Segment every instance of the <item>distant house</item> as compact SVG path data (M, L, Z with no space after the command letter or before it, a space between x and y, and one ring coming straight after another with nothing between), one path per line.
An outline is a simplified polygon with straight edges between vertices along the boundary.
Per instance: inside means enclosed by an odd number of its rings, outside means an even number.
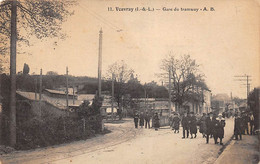
M68 110L67 110L64 108L63 108L46 97L47 96L42 95L42 101L38 101L40 100L35 98L35 93L31 92L17 91L17 110L20 111L24 111L19 113L31 113L38 116L41 116L43 113L52 115L53 116L58 116L56 117L64 116L68 115ZM39 94L36 94L37 97L39 98Z
M217 112L221 113L225 111L225 109L229 106L227 105L232 103L232 102L230 98L227 94L219 94L212 96L211 105L212 103L212 109L216 112Z
M43 92L44 94L50 97L59 98L61 98L66 99L67 95L66 96L66 91L61 90L57 90L45 89ZM74 94L70 92L68 92L68 99L77 99L77 95Z
M101 113L103 116L107 116L108 113L111 113L112 109L112 105L111 96L107 95L103 95L103 100L102 105L100 111L101 109ZM83 101L81 102L85 101L89 101L91 106L92 103L94 98L95 98L95 94L78 94L78 100ZM115 114L116 113L118 109L118 106L116 102L114 101L113 105L114 109Z
M169 104L168 99L156 98L141 98L137 99L133 99L133 100L137 105L137 106L136 110L140 112L139 113L143 112L143 113L147 112L153 114L158 113L158 114L160 118L160 124L161 126L165 126L169 125L169 119L170 113L175 111L174 104L173 102L171 105L171 110L169 110Z

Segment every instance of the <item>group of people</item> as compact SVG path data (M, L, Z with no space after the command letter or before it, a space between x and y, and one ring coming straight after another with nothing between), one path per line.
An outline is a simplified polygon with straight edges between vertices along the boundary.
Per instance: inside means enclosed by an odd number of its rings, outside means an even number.
M254 116L252 112L246 113L248 112L243 112L241 113L239 112L235 114L235 118L234 131L234 135L236 140L238 140L238 135L239 137L239 139L242 140L242 135L248 134L253 135L254 133Z
M174 113L169 119L170 125L174 133L179 133L179 128L181 123L183 130L183 134L182 139L189 138L189 135L191 139L198 137L197 136L198 128L199 126L199 131L206 140L207 145L209 142L209 138L214 138L214 143L217 144L223 145L222 141L224 137L224 128L226 123L225 120L225 114L220 114L216 115L211 112L207 114L205 113L200 117L196 117L193 112L186 112L180 117L178 113ZM247 113L245 112L241 113L239 112L235 114L235 120L234 135L236 140L238 140L238 135L241 141L242 135L247 133L249 135L253 135L254 131L254 117L252 113ZM138 122L141 129L145 124L145 128L150 128L150 120L153 119L153 126L157 131L160 126L158 113L154 113L152 117L147 111L145 114L142 111L140 115L136 114L134 115L135 128L138 128Z
M144 125L146 129L147 128L149 128L150 130L151 126L150 123L151 117L153 121L153 128L154 126L155 130L158 130L160 125L159 122L159 118L158 113L155 113L153 116L153 118L149 112L146 112L145 115L142 111L140 114L140 116L137 112L134 117L135 128L138 128L138 122L139 124L139 125L142 129Z
M198 130L197 126L199 126L199 132L202 134L203 138L206 138L206 143L209 143L209 136L210 138L214 137L215 144L221 143L219 144L223 145L222 139L224 138L224 134L225 120L222 116L222 114L219 114L218 117L214 116L212 112L207 115L205 114L207 113L203 113L203 115L201 118L195 117L194 112L190 112L188 113L184 113L181 120L177 113L174 114L173 118L170 119L172 130L174 130L174 133L179 133L179 131L180 121L183 128L183 139L188 138L190 134L191 135L191 139L196 138ZM217 142L219 138L220 142Z

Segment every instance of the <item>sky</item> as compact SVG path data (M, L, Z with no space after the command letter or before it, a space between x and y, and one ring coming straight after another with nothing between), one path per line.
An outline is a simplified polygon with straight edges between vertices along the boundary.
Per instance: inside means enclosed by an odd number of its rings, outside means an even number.
M26 53L17 56L17 71L21 71L25 62L30 66L30 73L39 74L41 67L44 74L49 71L54 71L60 74L65 74L67 65L69 68L69 74L79 76L86 76L97 77L98 45L99 29L103 29L102 73L105 77L109 65L120 60L124 60L135 72L142 83L153 81L161 82L156 74L161 72L160 68L161 60L171 52L177 56L188 54L200 64L201 71L206 75L205 80L213 94L222 93L230 94L232 91L233 96L246 97L246 86L241 85L243 82L236 81L234 76L247 74L251 76L251 88L259 86L260 76L259 72L260 50L260 21L259 4L253 0L232 0L228 1L220 0L175 0L171 1L167 0L133 0L129 1L109 0L79 0L78 5L74 7L75 14L68 19L63 25L63 31L69 36L66 40L52 39L38 40L32 37L31 42L34 45L30 47L17 47L23 49ZM108 11L108 7L120 7L125 8L146 7L161 9L154 11L140 11L136 12L124 11ZM213 7L215 11L162 11L162 7L171 8L208 8Z

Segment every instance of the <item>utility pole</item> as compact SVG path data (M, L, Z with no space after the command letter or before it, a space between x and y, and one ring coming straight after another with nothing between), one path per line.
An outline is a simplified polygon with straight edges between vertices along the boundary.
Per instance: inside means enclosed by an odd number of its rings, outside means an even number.
M144 98L145 109L145 113L147 109L147 99L146 86L146 82L145 84L144 88L145 86L144 91L144 96L145 100Z
M14 147L16 144L16 57L17 37L17 0L12 0L14 1L10 1L11 7L11 29L10 48L10 78L11 82L10 93L10 122L9 126L10 130L10 139L9 143L11 147Z
M101 30L99 32L99 47L98 62L98 96L101 97L101 78L102 74L101 76L102 70L102 35L103 31L102 33L102 27Z
M111 101L112 115L112 119L113 121L114 109L114 73L112 73L112 92L111 96L112 94Z
M171 113L171 70L169 67L169 92L168 90L169 94L169 103L168 101L169 105L168 103L169 109L169 116Z
M42 69L40 69L40 81L39 94L39 105L40 117L42 113L41 108L42 94Z
M66 104L67 110L69 105L68 100L68 67L66 67Z
M35 82L35 100L37 100L37 77L36 75Z
M245 83L246 87L247 97L248 97L250 90L250 85L249 81L251 81L250 77L252 76L245 74L246 75L238 76L233 76L240 79L234 79L237 81L246 81L246 85Z
M40 69L40 82L39 95L39 99L41 102L42 98L42 69Z
M73 83L73 106L75 103L75 94L74 85L74 81Z
M234 76L235 78L239 78L234 80L238 81L242 81L247 83L242 85L246 85L246 89L247 95L246 97L248 102L248 97L250 90L250 85L249 81L253 81L249 78L252 76L245 74L246 75L238 76Z

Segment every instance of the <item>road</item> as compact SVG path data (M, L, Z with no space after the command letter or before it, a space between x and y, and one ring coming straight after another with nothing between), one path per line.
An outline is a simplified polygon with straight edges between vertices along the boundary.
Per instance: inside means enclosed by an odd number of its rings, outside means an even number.
M106 124L106 127L112 131L112 133L86 140L87 141L79 141L68 144L65 144L47 148L28 151L20 151L10 154L2 156L1 159L2 163L55 163L59 164L70 163L87 163L94 164L103 163L124 164L153 163L157 164L188 163L212 163L216 160L223 148L221 145L215 145L213 139L211 139L209 144L205 144L205 137L204 139L200 133L196 139L182 139L182 133L176 134L168 127L161 128L158 132L153 129L134 129L133 121L128 119L123 123ZM233 133L233 119L226 120L224 144L228 142Z

